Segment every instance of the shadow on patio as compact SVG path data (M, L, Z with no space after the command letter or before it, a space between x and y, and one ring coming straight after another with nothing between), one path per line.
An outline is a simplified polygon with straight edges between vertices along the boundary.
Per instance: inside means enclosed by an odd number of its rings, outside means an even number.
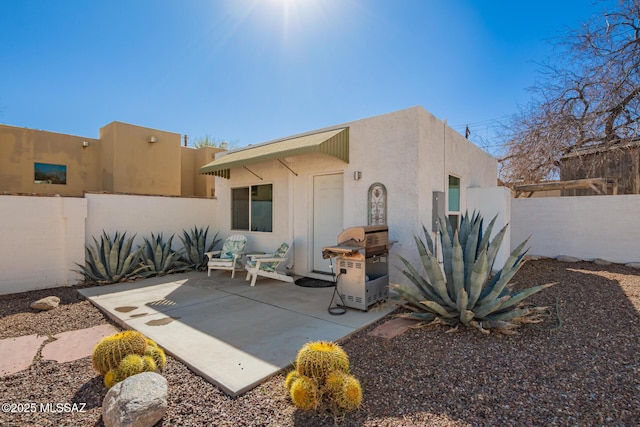
M254 288L248 285L242 272L231 280L229 272L219 271L209 277L204 273L196 272L152 278L137 282L84 289L79 291L99 308L124 327L140 331L152 339L194 371L221 388L229 395L236 396L254 387L293 362L299 348L308 341L323 340L337 341L376 321L395 309L397 304L389 302L373 307L367 312L349 309L343 316L332 316L327 310L334 288L308 288L268 279L260 279Z

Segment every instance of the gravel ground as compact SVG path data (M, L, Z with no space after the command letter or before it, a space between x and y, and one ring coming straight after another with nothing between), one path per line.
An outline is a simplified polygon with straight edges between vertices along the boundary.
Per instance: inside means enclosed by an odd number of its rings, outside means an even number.
M158 426L298 426L305 427L338 425L353 426L640 426L640 271L617 265L602 267L587 262L570 264L549 260L527 262L516 278L519 287L553 282L558 284L529 299L539 305L554 305L557 300L563 327L550 331L523 329L516 336L484 335L466 328L449 335L443 326L418 327L390 340L367 336L373 325L342 342L351 360L352 372L363 384L364 401L361 409L336 420L326 412L304 412L293 408L283 386L284 374L276 375L257 388L236 399L230 398L170 356L164 374L170 383L169 410ZM0 426L101 426L101 402L107 391L92 369L89 358L63 364L41 361L36 362L27 370L0 379L0 401L20 403L86 403L86 411L81 413L0 413ZM69 287L0 297L0 338L36 333L49 334L107 323L107 319ZM61 296L62 306L55 311L38 313L28 310L28 303L46 294ZM552 328L557 323L554 316L540 326Z

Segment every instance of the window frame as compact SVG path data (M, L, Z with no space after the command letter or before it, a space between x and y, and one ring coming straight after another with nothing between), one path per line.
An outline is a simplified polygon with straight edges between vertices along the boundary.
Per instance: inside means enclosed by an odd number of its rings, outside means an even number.
M273 195L274 183L255 183L246 185L231 187L230 190L230 230L235 231L249 233L273 233L274 224L273 220L274 204ZM253 198L252 187L258 187L260 186L271 186L271 218L270 231L266 231L252 230L252 202ZM235 190L241 190L246 189L248 193L248 229L238 228L234 228L234 201L233 194Z
M453 231L457 230L460 224L461 216L462 185L462 177L453 173L448 173L447 178L446 204L446 215L450 222L452 216L456 216L456 224L451 223ZM458 179L458 210L450 210L450 193L451 189L450 185L450 181L452 177Z

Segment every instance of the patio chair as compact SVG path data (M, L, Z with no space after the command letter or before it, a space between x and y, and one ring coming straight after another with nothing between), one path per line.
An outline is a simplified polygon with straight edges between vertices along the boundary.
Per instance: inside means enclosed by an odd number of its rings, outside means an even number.
M225 241L221 250L204 253L209 259L207 265L209 278L213 269L232 270L232 278L234 278L236 268L240 269L242 267L240 261L245 251L247 240L245 236L241 235L230 235Z
M246 280L248 281L251 277L251 286L255 286L256 280L258 276L265 277L287 282L293 282L293 277L289 276L284 272L277 270L283 266L283 262L287 260L286 256L292 246L292 242L284 242L273 254L255 255L250 255L250 259L246 261L245 268L247 272Z

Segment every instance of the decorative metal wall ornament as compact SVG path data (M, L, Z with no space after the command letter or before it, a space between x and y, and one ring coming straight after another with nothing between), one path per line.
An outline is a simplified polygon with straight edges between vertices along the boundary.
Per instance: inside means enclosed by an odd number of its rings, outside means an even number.
M369 187L368 194L368 225L387 225L387 189L382 183L374 183Z

